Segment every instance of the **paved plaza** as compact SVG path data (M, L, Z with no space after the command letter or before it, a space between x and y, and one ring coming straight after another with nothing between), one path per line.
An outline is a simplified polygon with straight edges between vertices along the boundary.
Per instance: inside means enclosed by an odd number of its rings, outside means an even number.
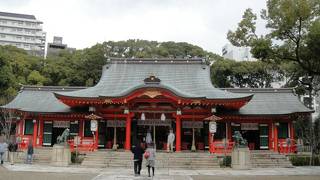
M230 179L279 179L284 180L288 179L292 180L301 179L320 179L320 167L306 167L284 168L258 168L247 170L235 170L228 168L225 169L197 170L167 169L163 168L156 170L156 176L148 179L146 169L142 169L142 175L138 177L134 177L132 169L122 168L87 168L75 166L65 167L57 167L45 165L27 165L23 164L11 165L6 164L2 167L0 167L0 180L14 180L18 179L29 180L42 179L49 180L53 179L58 180L97 180L130 179L136 179L175 180L193 180Z

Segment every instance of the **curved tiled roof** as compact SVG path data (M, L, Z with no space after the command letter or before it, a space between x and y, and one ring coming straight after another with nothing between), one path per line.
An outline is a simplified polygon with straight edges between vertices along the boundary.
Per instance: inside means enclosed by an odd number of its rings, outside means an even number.
M219 89L222 91L242 93L246 94L250 93L254 94L252 100L247 104L237 111L228 111L228 115L285 115L295 113L309 113L313 112L313 111L305 107L294 94L293 90L288 88L284 89L248 89L226 88L224 89ZM72 112L72 109L58 100L58 99L54 97L54 93L71 92L75 92L79 90L83 90L87 87L66 87L52 86L50 87L46 86L42 87L34 86L24 86L15 99L6 105L0 107L2 108L13 109L17 109L23 111L31 112L48 113L65 113Z
M189 98L223 99L239 99L249 97L251 97L251 94L244 94L232 93L215 88L211 83L210 72L210 68L203 59L112 59L108 64L104 66L102 76L98 84L93 87L77 91L56 93L59 96L89 98L106 97L119 97L127 95L135 89L146 87L158 87L168 89L180 97ZM149 77L152 75L161 80L160 84L154 84L150 85L144 83L144 79Z
M225 88L224 90L237 93L253 93L254 95L252 99L246 105L239 109L239 111L234 111L229 114L246 115L283 115L295 113L308 113L315 112L305 106L298 98L294 93L292 88L282 88L278 89L270 88Z
M46 86L42 87L34 86L24 86L15 98L9 103L3 106L1 106L1 108L10 109L16 109L21 111L30 112L34 112L57 113L67 113L72 111L69 106L68 106L61 102L54 96L53 92L57 92L72 91L80 89L83 89L83 87L62 87Z

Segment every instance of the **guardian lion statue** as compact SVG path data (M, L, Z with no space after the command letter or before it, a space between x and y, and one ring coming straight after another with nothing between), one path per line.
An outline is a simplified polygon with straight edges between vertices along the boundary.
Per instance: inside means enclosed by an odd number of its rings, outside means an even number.
M67 128L68 129L65 129L61 135L57 137L57 144L65 144L66 143L69 136L69 131L71 131Z
M247 140L243 138L240 132L239 131L235 131L233 136L232 136L234 139L235 143L235 147L240 148L247 147Z

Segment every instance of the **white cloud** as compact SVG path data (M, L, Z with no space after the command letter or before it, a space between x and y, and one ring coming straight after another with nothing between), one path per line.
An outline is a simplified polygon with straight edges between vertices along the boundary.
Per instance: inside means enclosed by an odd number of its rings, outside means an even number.
M164 41L182 41L201 46L205 49L221 55L221 47L228 42L226 38L227 30L236 28L237 24L240 20L243 12L246 8L251 8L258 12L265 7L265 0L193 0L110 0L57 0L53 1L45 0L13 0L9 1L5 0L0 0L0 11L31 14L35 15L38 19L44 22L43 27L47 34L47 41L51 43L53 35L63 36L65 42L69 47L83 48L88 47L97 43L110 40L123 40L136 38L141 39Z

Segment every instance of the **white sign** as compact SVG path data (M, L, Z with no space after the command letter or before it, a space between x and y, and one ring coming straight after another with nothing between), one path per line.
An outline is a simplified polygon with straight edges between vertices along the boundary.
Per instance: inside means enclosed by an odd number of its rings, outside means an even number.
M53 121L53 127L56 128L69 128L70 126L70 121Z
M215 133L217 129L217 125L215 121L210 121L209 124L209 129L210 133Z
M259 128L258 123L241 123L241 130L259 130Z
M76 145L76 146L80 144L81 139L80 136L75 136L74 139L74 145Z
M90 123L91 127L90 125L91 128L91 131L97 131L98 124L97 120L91 120L91 125Z

